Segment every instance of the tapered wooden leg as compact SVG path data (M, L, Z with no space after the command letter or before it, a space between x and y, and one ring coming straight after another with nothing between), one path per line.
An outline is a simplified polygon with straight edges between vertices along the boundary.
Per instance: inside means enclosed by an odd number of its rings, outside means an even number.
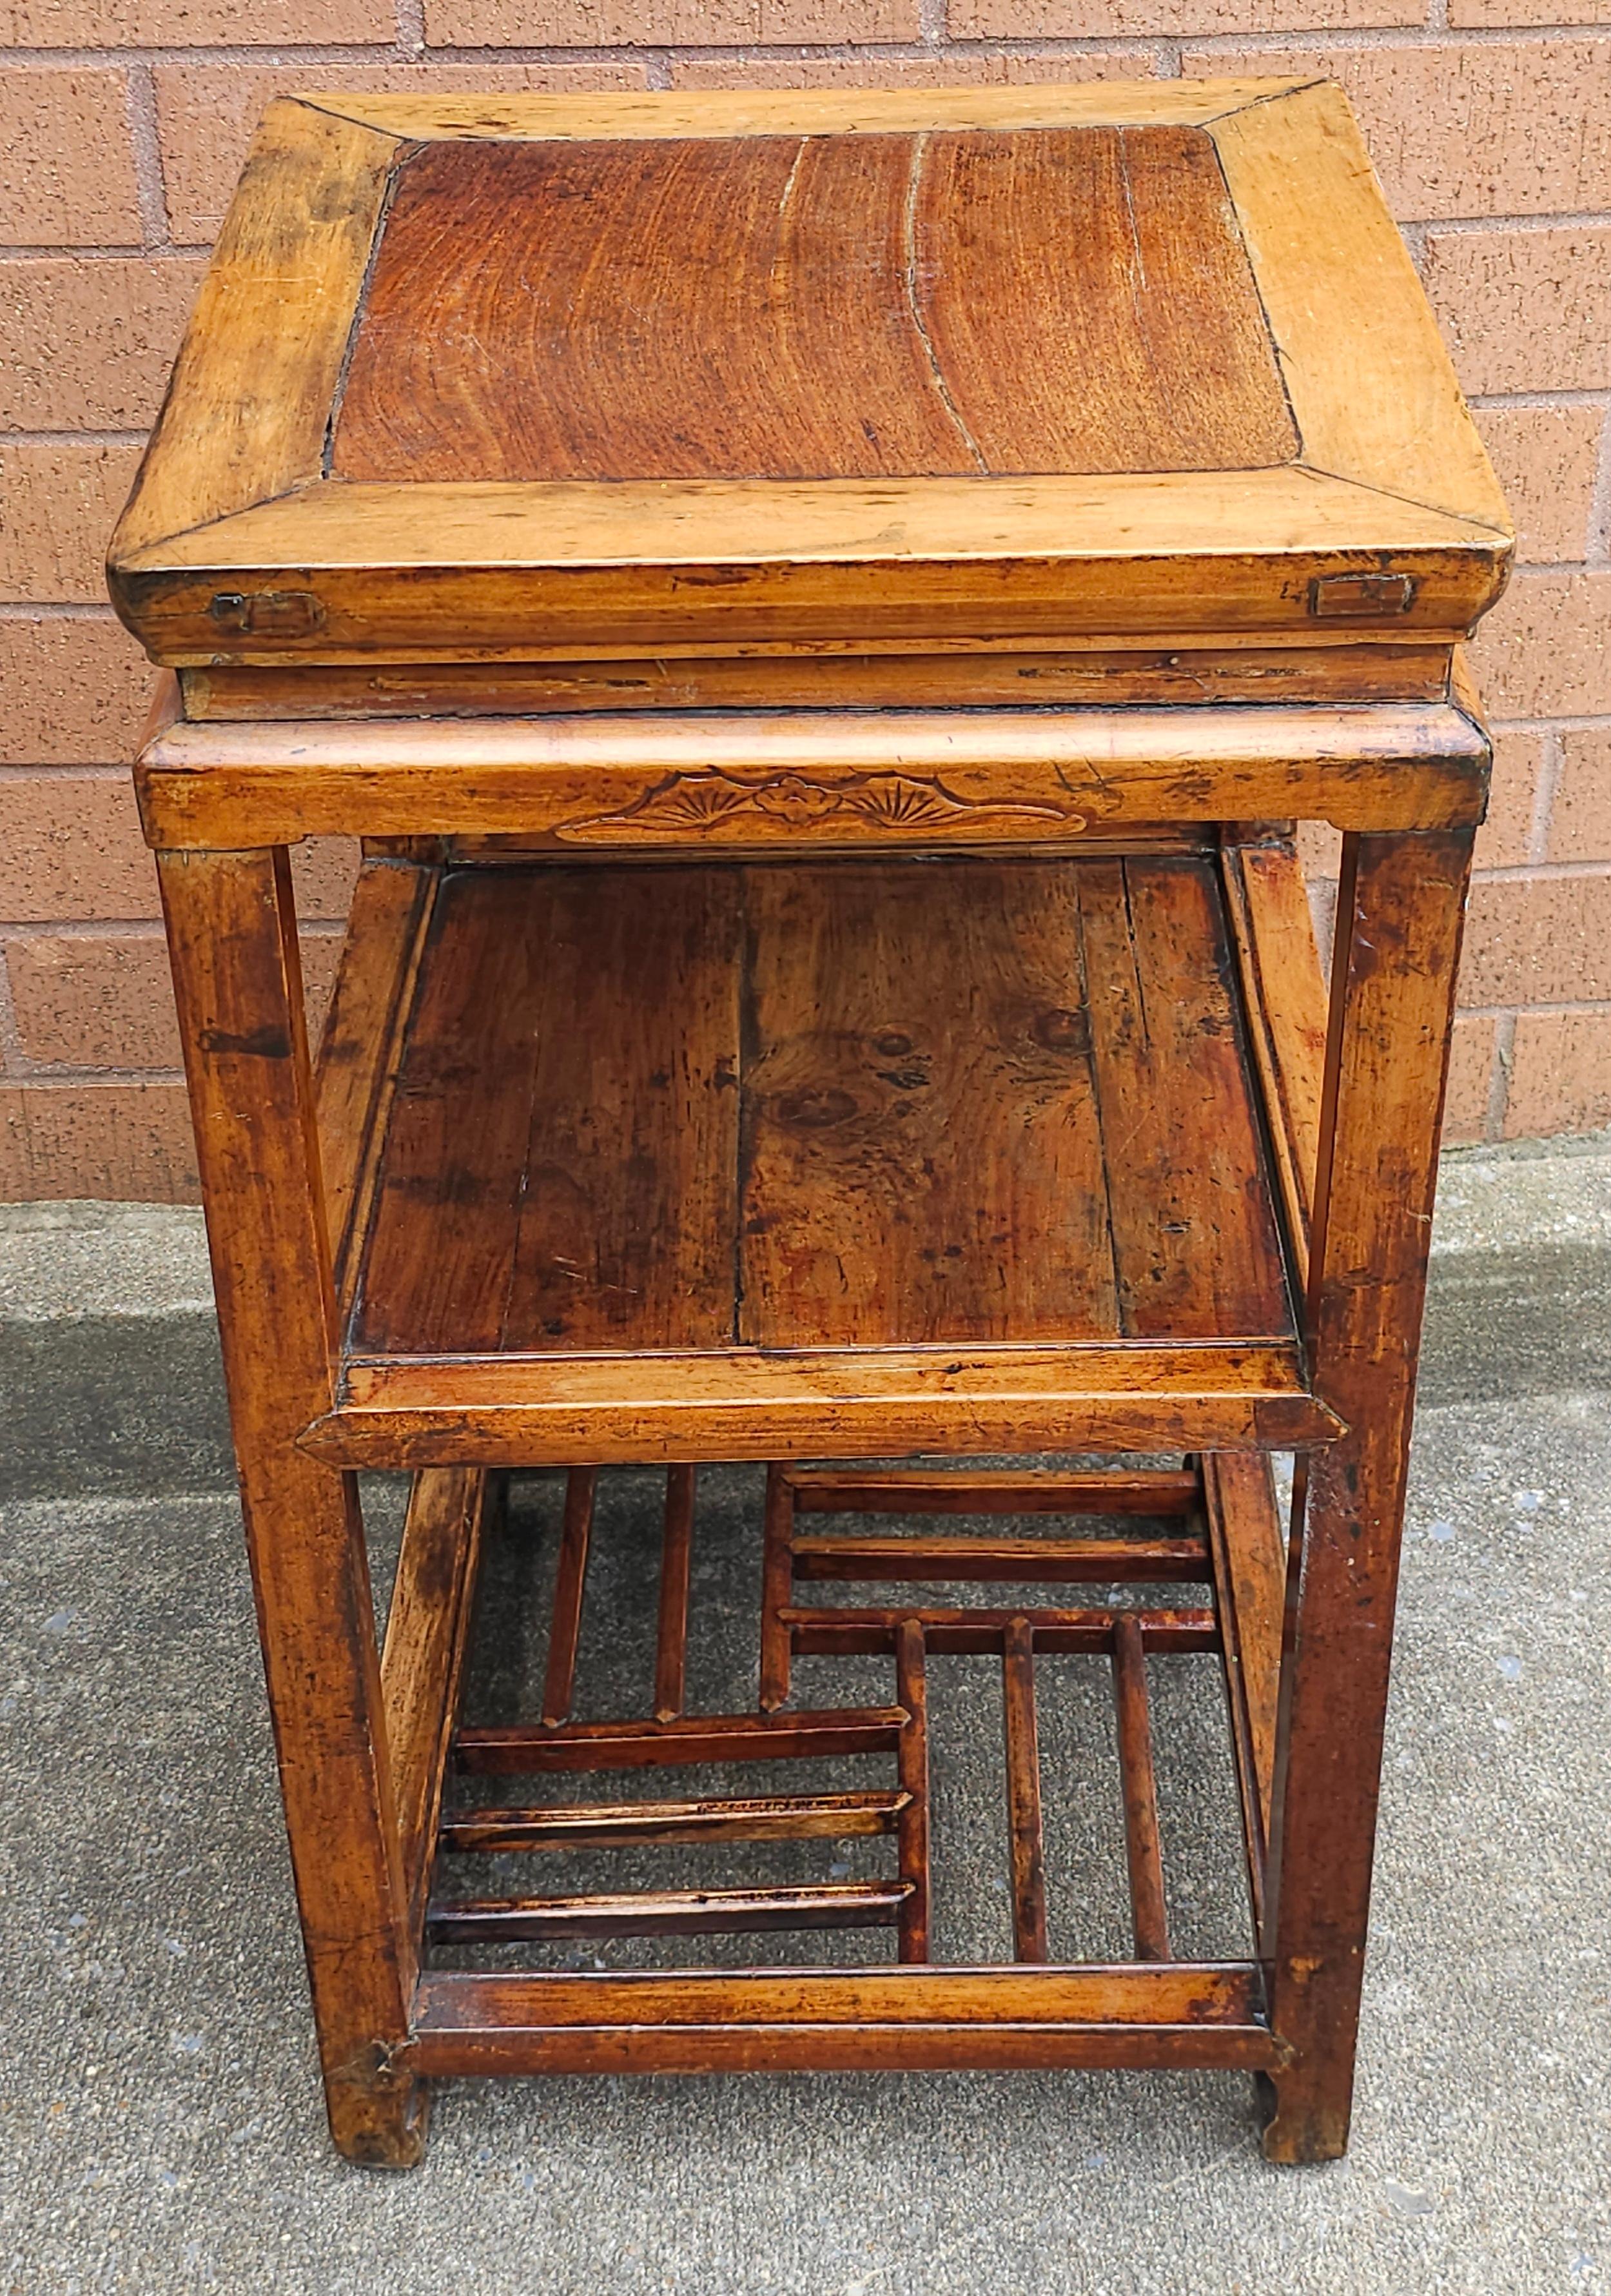
M1300 1563L1289 1597L1278 1728L1264 1940L1273 2028L1288 2060L1274 2075L1275 2110L1264 2134L1264 2152L1278 2161L1311 2161L1341 2155L1348 2133L1408 1451L1443 1101L1471 839L1468 832L1349 838L1345 842L1308 1311L1317 1389L1350 1432L1312 1457L1298 1503L1304 1509Z
M427 2091L402 2063L414 1972L386 1751L368 1571L354 1479L316 1464L295 1446L298 1431L331 1406L335 1315L287 857L283 851L162 853L159 859L195 1128L258 1616L332 2133L347 2157L375 2165L408 2166L423 2152Z

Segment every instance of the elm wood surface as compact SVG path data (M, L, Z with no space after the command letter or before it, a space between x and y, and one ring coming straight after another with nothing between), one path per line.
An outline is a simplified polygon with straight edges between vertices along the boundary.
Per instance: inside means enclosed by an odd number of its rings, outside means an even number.
M258 668L229 664L181 672L184 718L192 722L480 717L601 710L805 706L855 708L1057 705L1116 707L1226 703L1437 701L1450 697L1449 647L1336 637L1328 644L1113 650L987 652L963 641L951 652L878 654L822 650L723 658L598 659L531 664Z
M970 1465L967 1470L909 1468L895 1470L789 1467L781 1472L796 1513L1023 1515L1082 1513L1157 1516L1190 1515L1201 1506L1201 1484L1197 1472L1100 1470L1061 1472L1049 1468L1029 1471L982 1469Z
M1071 1441L1094 1452L1299 1447L1336 1439L1341 1423L1314 1395L1300 1345L1134 1342L1026 1348L1011 1345L583 1356L533 1355L383 1360L346 1357L339 1400L298 1437L307 1456L333 1465L398 1469L469 1463L498 1467L564 1464L580 1458L622 1464L794 1456L971 1454L978 1446L994 1452L1067 1454Z
M380 837L505 833L558 855L627 848L635 855L753 848L794 857L821 847L1049 846L1157 824L1313 818L1370 830L1475 825L1485 808L1491 747L1479 724L1450 702L1376 706L660 714L392 724L173 725L146 745L135 773L146 840L159 848L207 847L249 838L270 845L331 832Z
M385 1739L390 1759L401 1862L411 1913L417 1920L427 1885L450 1737L457 1719L464 1654L475 1592L484 1519L492 1501L487 1475L471 1470L451 1470L418 1476L410 1499L388 1615L380 1669Z
M794 1650L803 1654L874 1654L895 1650L903 1625L910 1622L921 1628L927 1650L949 1655L1001 1654L1008 1630L1017 1623L1026 1627L1032 1647L1051 1654L1092 1654L1108 1650L1118 1619L1133 1614L1145 1649L1177 1654L1217 1651L1221 1636L1215 1611L1206 1608L1139 1610L1132 1614L1107 1609L1022 1608L838 1605L821 1609L788 1604L779 1616Z
M897 1823L899 1870L907 1890L899 1912L899 1958L904 1964L927 1964L930 1956L929 1931L930 1908L929 1772L925 1638L921 1624L908 1618L898 1626L895 1639L896 1696L908 1718L897 1744L897 1771L901 1790Z
M506 1900L440 1900L428 1913L428 1932L436 1942L490 1943L557 1938L679 1936L896 1925L911 1884L896 1882L842 1882L765 1890L722 1889Z
M356 332L327 466L336 479L424 482L917 477L1257 467L1293 460L1297 440L1212 140L1202 127L1161 125L842 135L428 145L399 168Z
M1111 1644L1117 1734L1117 1751L1124 1792L1124 1824L1135 1948L1139 1961L1165 1962L1170 1958L1142 1628L1133 1614L1121 1613L1115 1618Z
M261 1644L332 2136L349 2158L402 2165L421 2157L429 2095L393 2054L408 2034L415 1957L364 1538L354 1478L323 1471L296 1447L292 1423L331 1395L337 1310L319 1164L290 869L285 853L165 855L159 872L208 1218L209 1240Z
M1029 1538L917 1539L904 1538L872 1539L841 1536L830 1538L796 1538L792 1543L794 1576L806 1581L927 1581L997 1580L1017 1583L1026 1577L1068 1582L1144 1583L1180 1579L1205 1582L1208 1575L1207 1549L1201 1540L1045 1540Z
M905 1789L695 1800L660 1800L642 1803L454 1810L438 1827L438 1845L444 1853L505 1852L592 1847L630 1847L644 1841L686 1845L712 1840L756 1841L885 1835L900 1828L914 1797Z
M669 644L1147 632L1178 639L1194 604L1206 630L1298 630L1342 616L1375 635L1465 631L1497 594L1511 548L1503 508L1430 316L1337 90L1291 80L1036 91L844 101L805 93L729 106L720 95L501 108L496 133L451 105L316 98L273 106L251 156L110 564L117 605L158 656L204 669L214 663L519 657L586 644L652 657ZM250 447L263 372L276 405L260 457Z
M689 1976L571 1980L525 1975L432 1974L421 1980L408 2062L423 2072L450 2075L549 2070L850 2070L885 2067L1012 2070L1034 2066L1271 2067L1284 2053L1260 2016L1262 1997L1256 1968L1227 1964L1130 1968L768 1973L765 1977Z
M1277 2161L1339 2156L1347 2142L1415 1377L1472 837L1469 832L1344 840L1308 1300L1318 1382L1349 1423L1348 1435L1301 1464L1298 1489L1302 1544L1281 1668L1263 1950L1269 1958L1272 2019L1296 2061L1276 2081L1277 2110L1264 2135L1265 2152Z
M1220 1621L1255 1915L1262 1922L1276 1756L1279 1700L1288 1574L1288 1542L1278 1512L1272 1467L1263 1454L1225 1452L1206 1456L1203 1464L1205 1512L1213 1558L1216 1614Z
M1041 1788L1032 1629L1026 1617L1013 1616L1002 1631L1003 1715L1014 1962L1043 1964L1048 1958Z
M393 1103L350 1343L361 1357L889 1346L949 1342L1288 1339L1296 1333L1209 861L1162 857L1138 862L722 870L453 871L442 882Z
M669 1723L626 1721L568 1725L561 1732L519 1724L462 1726L454 1736L453 1759L457 1768L471 1773L536 1774L552 1771L655 1767L675 1764L819 1757L895 1751L906 1716L901 1707L677 1718Z

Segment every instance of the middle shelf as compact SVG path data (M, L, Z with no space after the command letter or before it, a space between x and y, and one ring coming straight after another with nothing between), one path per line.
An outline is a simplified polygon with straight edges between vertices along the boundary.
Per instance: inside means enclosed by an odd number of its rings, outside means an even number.
M309 1438L321 1455L416 1464L454 1459L744 1456L892 1447L1068 1449L1101 1442L1301 1442L1336 1431L1304 1382L1291 1259L1217 851L1186 844L1146 854L664 865L368 865L320 1063L327 1168L342 1245L347 1324L339 1410Z

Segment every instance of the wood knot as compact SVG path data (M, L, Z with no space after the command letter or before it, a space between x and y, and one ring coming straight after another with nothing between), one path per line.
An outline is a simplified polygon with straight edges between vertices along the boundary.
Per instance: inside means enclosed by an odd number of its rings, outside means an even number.
M1090 1052L1089 1018L1084 1009L1049 1008L1037 1014L1032 1025L1031 1032L1036 1042L1050 1050L1083 1054Z
M850 1094L839 1088L824 1087L816 1089L808 1088L781 1095L775 1103L775 1113L781 1123L805 1128L826 1128L842 1122L857 1113L857 1103Z

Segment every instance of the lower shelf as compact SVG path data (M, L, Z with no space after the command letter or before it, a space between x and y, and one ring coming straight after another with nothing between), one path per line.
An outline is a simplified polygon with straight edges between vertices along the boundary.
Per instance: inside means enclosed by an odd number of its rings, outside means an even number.
M321 1103L348 1309L339 1408L307 1438L321 1457L364 1464L527 1464L943 1451L1304 1445L1337 1431L1307 1390L1293 1302L1296 1255L1285 1098L1270 1099L1267 1019L1215 851L1189 849L1145 856L625 867L371 865L360 887L321 1063Z
M542 1547L525 1523L485 1561L484 1650L470 1654L470 1720L459 1712L481 1522L479 1475L425 1475L410 1512L383 1667L407 1828L403 1855L426 1957L414 2047L422 2071L1045 2064L1272 2064L1256 1961L1286 1562L1267 1465L1248 1459L1125 1470L770 1470L758 1581L759 1660L732 1563L754 1527L705 1510L694 1470L673 1469L665 1488L657 1601L640 1599L641 1563L617 1582L602 1648L584 1597L612 1564L594 1550L595 1472L572 1472L552 1556L539 1673L511 1570L530 1571ZM1251 1897L1239 1956L1176 1958L1169 1860L1179 1860L1200 1938L1203 1863L1176 1797L1161 1825L1149 1662L1216 1654L1230 1697ZM1070 1795L1063 1702L1089 1687L1056 1663L1075 1653L1108 1661L1130 1950L1109 1963L1059 1959L1055 1947L1086 1941L1103 1890L1068 1833L1069 1810L1091 1805L1089 1776ZM1002 1960L989 1967L976 1957L993 1916L986 1874L954 1871L960 1843L979 1854L977 1818L959 1819L956 1726L978 1685L952 1662L969 1655L999 1661ZM625 1719L575 1720L578 1693L619 1694L631 1613L655 1619L641 1702ZM731 1678L735 1665L756 1688L739 1710L689 1712L691 1681ZM777 1934L789 1946L759 1967L752 1948L700 1969L697 1942ZM970 1947L969 1965L949 1967L936 1931L936 1882ZM797 1673L819 1691L827 1675L887 1702L829 1706L809 1701ZM542 1710L531 1719L485 1719L487 1696ZM587 1940L594 1968L579 1975L566 1940ZM417 1598L446 1583L462 1591L457 1607ZM1088 1714L1079 1741L1101 1759ZM1190 1832L1208 1823L1193 1797Z

